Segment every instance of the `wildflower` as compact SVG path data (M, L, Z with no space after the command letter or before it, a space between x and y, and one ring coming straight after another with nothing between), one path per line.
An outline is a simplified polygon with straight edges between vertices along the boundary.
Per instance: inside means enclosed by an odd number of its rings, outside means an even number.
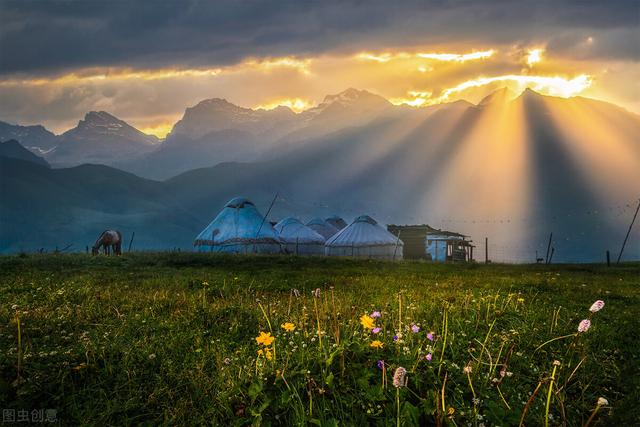
M360 322L364 328L372 330L375 326L373 318L372 318L366 314L365 314L360 317Z
M608 400L603 397L599 397L597 401L597 406L605 406L609 404Z
M156 355L154 354L149 354L148 358L151 360L156 358Z
M272 360L272 353L269 347L265 347L265 356L267 360Z
M378 349L383 347L383 343L382 342L378 340L375 340L370 343L370 347L377 348L379 348Z
M296 298L300 297L300 293L299 290L294 288L292 291L293 293Z
M417 333L421 330L420 329L417 325L413 324L412 323L411 330L413 333Z
M428 353L425 357L426 360L430 362L432 359L432 353Z
M375 318L379 318L381 317L381 313L378 311L373 311L370 316L370 317Z
M474 405L478 405L480 403L480 399L476 398L474 398L473 397L472 402Z
M405 387L407 383L407 373L406 369L402 367L398 367L395 372L393 378L393 384L395 388Z
M393 340L396 341L398 341L399 337L397 334L393 336Z
M434 339L434 337L433 332L429 332L427 335L427 339L429 339L431 341L435 340Z
M372 331L374 334L378 334L381 330L381 328L380 327L376 327L372 329Z
M561 364L561 362L557 360L554 360L553 365L556 366L560 366Z
M377 367L381 370L385 369L384 368L384 360L378 360L377 365Z
M581 333L588 331L589 327L590 329L591 324L590 320L586 319L585 319L581 321L578 327L578 332Z
M454 414L455 410L453 407L449 407L447 411L447 414L450 415L450 416Z
M266 346L269 346L274 340L276 338L271 336L271 333L267 332L263 332L261 331L259 336L255 338L255 339L258 344L262 344Z
M290 332L294 331L295 330L295 326L293 323L287 322L281 325L281 326L285 331Z
M225 358L223 362L225 363L223 364L229 365L231 363L231 359L227 357L228 358Z
M593 313L600 311L604 306L605 305L604 301L600 300L598 300L594 302L590 308L589 311Z
M517 302L522 303L524 303L524 298L519 298L518 297Z
M17 310L18 309L18 305L14 304L11 306L12 311L13 310Z
M463 372L466 374L470 374L472 372L472 368L471 365L467 365L463 368Z
M320 288L316 288L314 292L313 293L314 297L319 298L321 293L321 292Z

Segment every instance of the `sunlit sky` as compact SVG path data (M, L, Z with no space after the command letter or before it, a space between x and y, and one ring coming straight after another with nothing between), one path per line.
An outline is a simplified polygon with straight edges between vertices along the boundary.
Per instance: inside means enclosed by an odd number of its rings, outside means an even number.
M639 7L636 1L593 2L471 2L405 3L396 7L387 2L355 3L314 2L217 2L213 4L168 1L158 2L22 2L0 1L0 120L22 124L42 124L58 134L74 126L89 110L105 110L148 133L164 136L187 108L206 98L219 97L246 108L272 108L283 104L298 112L318 104L325 96L352 87L378 93L394 103L420 107L463 99L474 103L504 85L517 92L529 87L543 94L565 97L586 96L610 102L640 114L640 56Z

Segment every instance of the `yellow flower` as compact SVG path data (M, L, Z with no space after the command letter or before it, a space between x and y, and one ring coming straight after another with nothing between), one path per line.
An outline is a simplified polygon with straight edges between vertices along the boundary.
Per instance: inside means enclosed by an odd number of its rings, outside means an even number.
M381 348L383 347L383 343L381 341L377 340L370 342L370 347L377 348Z
M272 360L272 353L270 349L271 348L265 347L265 356L267 359L268 360Z
M449 416L450 415L453 415L455 411L456 410L452 407L449 407L447 412Z
M261 356L264 354L263 350L261 349L260 348L257 352L258 355Z
M281 325L281 326L285 331L290 332L294 331L296 327L295 326L293 323L287 322Z
M375 326L374 319L369 316L365 314L360 317L360 322L364 328L369 329L373 329Z
M262 344L266 346L270 345L274 340L276 338L271 336L271 333L267 332L260 332L260 335L257 337L255 339L258 344Z
M523 303L525 301L524 298L519 298L516 300L520 303Z

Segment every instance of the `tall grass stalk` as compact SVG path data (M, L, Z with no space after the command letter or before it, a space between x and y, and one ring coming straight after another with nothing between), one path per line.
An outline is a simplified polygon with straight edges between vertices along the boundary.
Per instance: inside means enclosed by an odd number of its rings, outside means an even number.
M17 348L18 357L17 364L17 380L19 381L21 377L20 371L21 373L22 355L22 350L21 327L21 322L19 314L19 311L16 310L15 316L15 320L17 325L17 339L18 343Z
M551 398L552 393L555 380L555 375L557 367L560 364L555 362L554 361L554 365L552 373L548 390L545 408L545 427L548 427L549 419L549 413Z
M438 379L440 376L443 363L445 350L446 348L448 332L448 312L446 307L443 312L443 337L444 335L442 349L439 363L438 372Z

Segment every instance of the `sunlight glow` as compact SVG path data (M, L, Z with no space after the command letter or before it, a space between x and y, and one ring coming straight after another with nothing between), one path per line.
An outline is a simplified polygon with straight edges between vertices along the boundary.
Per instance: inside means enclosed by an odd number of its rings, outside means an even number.
M527 52L527 63L529 67L530 67L534 66L532 65L539 62L542 60L542 54L544 53L544 49L540 48L536 48L538 49L532 49Z
M310 74L309 67L311 63L311 59L300 59L293 57L283 57L279 58L255 59L253 58L231 68L237 68L242 69L243 67L254 68L264 71L267 71L278 68L290 68L298 71L304 74Z
M429 59L441 61L445 61L464 62L472 60L485 59L489 58L495 54L495 51L493 50L475 52L464 54L436 53L420 53L416 54L417 57L425 59Z
M305 99L297 98L287 98L283 99L280 99L266 103L253 107L255 109L271 110L281 106L287 107L297 113L311 108L316 105L311 101Z
M160 124L137 128L142 132L146 134L153 135L161 139L165 138L171 131L173 127L173 123L162 123Z
M566 98L577 95L589 87L592 83L591 77L583 74L571 79L555 76L551 77L543 76L511 75L488 77L481 77L477 79L465 81L456 86L444 90L440 96L433 98L431 92L427 91L408 91L409 97L392 98L389 100L392 104L397 105L424 106L450 102L454 100L453 95L462 93L470 89L481 87L496 83L505 83L505 86L519 93L528 88L530 88L544 95L557 96Z
M392 60L403 59L424 59L447 62L458 62L460 63L473 60L486 59L494 55L496 51L492 49L490 50L473 52L465 54L449 53L425 53L421 52L415 53L400 52L396 53L378 53L364 52L356 55L356 58L363 60L368 60L380 63L386 63Z
M58 85L99 82L101 81L152 80L182 78L214 77L224 74L251 71L267 72L277 69L292 69L306 75L310 74L309 67L311 63L311 59L299 59L292 57L280 57L282 58L248 59L238 64L226 67L199 69L169 69L147 70L135 70L128 68L89 68L62 75L50 77L39 77L23 79L19 78L11 78L0 80L0 86L16 86L25 85L36 86L53 84Z
M583 74L572 79L556 76L551 77L545 76L509 75L490 77L482 77L464 82L452 88L446 89L438 99L439 102L444 102L450 99L451 95L462 92L468 89L487 85L497 82L503 82L513 84L518 92L528 88L547 95L565 97L571 97L585 90L592 84L592 80L590 76Z

